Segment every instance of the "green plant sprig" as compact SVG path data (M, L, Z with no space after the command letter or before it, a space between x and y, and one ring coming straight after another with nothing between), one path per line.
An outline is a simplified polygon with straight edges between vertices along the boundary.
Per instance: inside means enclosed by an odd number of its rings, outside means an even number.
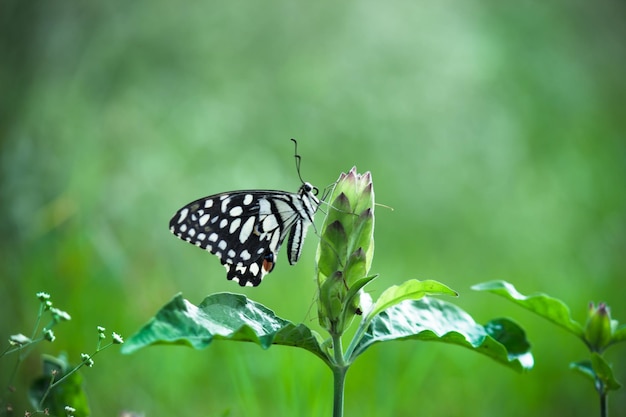
M527 296L521 293L511 284L505 281L491 281L475 285L471 288L480 291L487 291L503 297L517 305L530 311L544 318L577 337L588 348L591 358L581 361L570 363L570 368L587 378L592 382L599 396L601 417L608 417L608 395L610 391L619 389L621 385L614 376L612 366L606 361L602 355L608 347L626 341L626 325L619 325L618 321L611 318L610 309L605 303L600 303L596 306L593 302L589 302L587 320L584 326L571 318L570 309L563 301L542 293L533 294Z
M99 353L108 348L116 344L123 344L124 342L122 337L114 331L112 334L112 341L103 346L102 347L102 342L106 337L104 333L106 328L97 325L98 335L97 345L95 351L91 354L81 353L81 362L68 371L63 373L60 379L55 379L58 374L56 369L53 370L50 376L50 382L40 399L36 409L41 410L51 391L63 383L71 377L80 369L84 366L90 367L90 368L94 366L94 362L93 358Z
M89 415L85 394L82 388L82 379L78 377L77 371L84 366L93 367L93 357L97 354L115 344L122 344L124 339L116 333L112 332L112 341L102 344L106 338L104 327L98 326L98 337L95 351L91 354L81 354L81 363L71 368L63 354L56 358L43 354L44 376L36 380L30 388L29 399L36 411L26 411L24 415L46 414L64 415L78 417ZM9 344L0 355L0 359L8 355L17 353L17 357L9 378L6 393L10 392L19 368L24 359L29 355L36 344L45 340L53 342L57 339L52 329L59 323L71 320L71 316L66 312L54 307L50 295L44 292L40 292L35 294L40 302L36 319L30 337L20 333L11 335L8 340ZM50 314L50 320L46 326L41 327L41 322ZM4 415L7 410L1 409L0 415ZM72 389L64 389L67 385L72 385ZM75 402L76 407L66 405ZM4 396L1 402L5 403L6 398Z
M38 309L38 313L30 337L24 335L20 333L11 335L8 340L9 344L0 356L0 360L6 355L18 353L17 357L10 374L7 384L8 389L3 392L7 393L10 392L10 387L12 387L19 368L23 361L30 353L36 344L44 340L53 342L56 338L52 330L58 323L71 320L71 316L66 312L54 307L50 295L44 292L38 292L36 296L40 303ZM50 316L50 321L47 326L43 328L39 335L40 324L47 312Z
M158 344L178 344L200 349L210 345L214 339L253 342L266 349L273 345L291 346L305 349L317 356L331 369L333 376L333 417L343 417L344 382L349 368L358 356L374 344L394 340L436 341L459 345L485 355L517 371L529 370L533 365L533 358L523 330L509 319L495 319L483 326L476 323L471 316L453 304L429 297L433 295L458 295L455 291L438 281L412 279L384 290L375 302L364 288L378 276L369 274L374 252L374 193L371 174L358 174L354 168L347 173L341 174L330 195L327 214L320 230L320 239L316 259L318 321L329 337L323 337L303 324L295 324L276 315L272 310L239 294L219 293L208 296L197 306L186 300L179 294L163 307L146 325L130 338L122 348L122 353L130 353L149 345ZM358 326L345 351L343 347L346 330L356 321Z

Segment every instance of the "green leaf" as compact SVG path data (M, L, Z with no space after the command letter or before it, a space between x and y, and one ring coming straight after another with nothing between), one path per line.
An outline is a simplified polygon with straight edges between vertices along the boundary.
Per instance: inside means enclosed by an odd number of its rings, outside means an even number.
M570 369L571 369L579 373L583 376L587 378L595 385L596 377L595 371L594 371L590 360L582 360L584 361L574 362L570 363Z
M618 327L614 333L611 339L611 344L626 341L626 325L621 325L623 326Z
M598 353L592 352L592 360L586 360L570 363L570 369L578 372L590 380L596 389L605 393L610 390L616 390L622 386L614 377L611 366ZM599 380L601 384L597 384Z
M42 408L47 408L50 415L59 416L65 416L65 406L68 405L75 408L74 417L86 417L90 415L90 411L87 400L87 397L83 388L83 378L79 372L75 372L70 375L59 384L46 393L50 385L53 371L57 374L54 377L53 381L59 381L65 374L72 369L64 354L57 357L46 355L42 355L43 363L43 375L34 381L29 390L28 396L31 403L35 409L39 409L39 405L44 395L47 395L42 404Z
M530 351L531 347L527 339L524 331L518 324L511 320L506 318L498 318L491 321L484 325L485 331L492 337L502 344L506 346L508 352L514 354L523 354Z
M423 297L427 295L434 295L443 294L447 295L458 296L458 293L443 284L433 280L428 280L420 281L415 279L411 279L399 285L395 285L388 288L383 292L374 304L371 309L367 314L368 320L388 308L405 300L411 299L415 300Z
M357 296L362 288L373 280L378 277L378 273L370 276L362 278L358 280L351 286L346 295L346 305L355 305L354 301L356 296Z
M603 386L606 391L615 390L619 389L621 385L615 378L613 373L612 368L604 359L599 353L593 352L591 359L591 363L594 371L598 379L602 382Z
M243 341L255 343L265 349L269 348L272 344L298 347L308 350L326 362L329 358L320 346L319 337L303 324L295 325L289 321L276 316L274 312L262 305L248 299L244 295L228 293L217 293L206 297L198 307L186 300L179 294L161 309L142 329L127 340L122 347L122 353L128 354L146 346L158 344L186 345L200 350L210 345L213 340L224 340Z
M361 315L363 310L371 305L371 296L362 291L363 287L377 277L379 275L372 275L358 280L352 285L346 294L343 304L341 307L341 314L339 322L340 326L339 327L347 328L351 323L352 319L357 315L357 311L360 311L359 315ZM363 297L369 301L363 305Z
M352 352L350 359L354 359L372 345L381 342L395 340L409 340L436 341L459 345L485 355L519 372L525 370L531 369L533 365L533 358L523 331L515 323L508 321L500 321L502 325L499 334L493 331L495 324L491 323L489 331L474 321L471 316L455 305L436 299L426 297L419 300L408 300L388 308L373 318L364 334ZM528 346L525 350L519 346Z
M564 328L579 337L584 339L584 331L582 326L571 318L569 309L566 304L560 300L541 293L526 296L518 292L512 284L504 281L492 281L479 284L473 286L472 289L480 291L487 291L499 295L532 312Z

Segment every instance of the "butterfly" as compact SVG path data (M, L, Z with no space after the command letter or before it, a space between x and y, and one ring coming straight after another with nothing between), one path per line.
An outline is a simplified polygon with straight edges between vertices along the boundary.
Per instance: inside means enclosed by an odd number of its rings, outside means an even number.
M266 275L274 269L277 258L277 253L288 234L288 260L292 266L299 260L308 227L313 223L320 201L317 197L318 189L300 178L300 157L297 153L297 142L292 139L296 145L296 166L302 185L296 193L276 190L244 190L221 193L201 198L190 203L178 210L169 223L170 231L179 238L208 251L218 257L227 270L227 279L235 281L241 286L258 286Z

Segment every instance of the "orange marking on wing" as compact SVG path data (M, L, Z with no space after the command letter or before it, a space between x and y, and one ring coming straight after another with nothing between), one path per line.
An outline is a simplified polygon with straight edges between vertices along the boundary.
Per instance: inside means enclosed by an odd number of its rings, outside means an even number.
M275 264L271 259L267 259L267 258L263 260L262 268L268 273L272 271L275 265Z

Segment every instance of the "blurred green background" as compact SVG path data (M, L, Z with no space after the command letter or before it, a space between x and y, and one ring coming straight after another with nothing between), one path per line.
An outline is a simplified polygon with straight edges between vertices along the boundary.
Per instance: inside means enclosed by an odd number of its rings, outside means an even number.
M569 334L495 296L470 291L471 284L493 279L511 280L524 293L544 291L573 305L573 317L584 322L588 301L608 301L614 317L626 323L626 161L625 4L621 1L498 2L354 1L339 2L249 1L217 2L4 0L0 5L1 276L0 335L30 332L37 311L36 291L51 292L56 305L72 314L73 320L58 327L54 344L41 344L22 367L11 402L22 416L26 386L40 371L39 354L66 351L74 361L94 348L98 324L129 337L178 291L194 303L217 291L242 292L288 319L315 325L314 253L318 238L310 232L301 261L291 268L281 252L277 267L260 288L242 289L227 280L218 259L172 237L167 220L183 203L221 191L254 188L297 190L300 184L294 166L291 136L299 139L303 177L321 188L354 165L373 174L377 201L394 209L377 208L374 271L382 275L372 286L374 296L387 286L412 278L440 280L461 293L456 302L483 323L496 316L510 316L526 327L536 355L536 369L522 376L462 348L438 344L401 342L377 345L360 358L347 376L346 416L596 416L598 400L590 382L568 370L568 362L586 358L587 350ZM150 416L330 416L332 376L320 361L305 351L218 342L202 352L179 347L154 347L123 357L115 347L98 356L94 368L83 370L93 416L115 416L128 409ZM626 382L625 349L620 345L607 352L620 380ZM610 412L619 416L626 407L625 389L610 396ZM13 360L0 361L0 380L5 382Z

